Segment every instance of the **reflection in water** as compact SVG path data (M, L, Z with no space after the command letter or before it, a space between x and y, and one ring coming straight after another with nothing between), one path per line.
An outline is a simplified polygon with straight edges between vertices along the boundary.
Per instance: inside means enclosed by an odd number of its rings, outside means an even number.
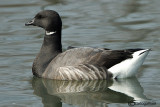
M113 82L114 84L112 86L108 87L108 88L117 92L123 93L134 98L135 101L143 101L148 99L146 97L143 93L144 91L140 84L136 78L131 78L133 79L126 79L112 80L115 82Z
M43 106L56 107L62 107L61 99L59 97L51 95L47 92L47 89L44 85L41 78L40 78L34 77L36 78L33 78L32 82L32 86L34 90L34 94L35 94L40 97L42 98L42 103L45 105Z
M41 97L42 98L42 102L44 105L45 106L49 106L62 107L62 102L65 103L75 105L77 105L81 107L90 106L95 107L96 105L100 106L104 105L107 106L107 104L112 103L128 103L129 101L140 100L147 100L146 96L144 95L143 94L143 89L140 85L136 78L115 80L104 80L84 81L65 81L53 80L38 78L34 77L32 83L33 88L36 95Z
M160 0L31 0L1 0L0 5L0 18L1 22L0 31L0 80L0 107L27 106L38 106L42 104L55 107L61 107L63 103L61 102L67 102L71 105L74 101L73 97L69 100L68 96L74 95L75 100L82 96L85 97L83 101L88 104L94 101L94 104L99 102L100 104L108 102L127 102L127 98L126 95L135 97L135 99L143 99L142 95L143 91L139 85L135 85L131 82L128 83L129 80L114 81L106 84L108 84L105 92L99 91L92 91L96 85L89 85L88 91L87 88L83 89L77 88L77 92L73 93L64 92L67 89L62 90L63 86L59 84L62 88L56 94L50 93L55 91L56 86L58 91L58 86L54 84L54 90L48 89L49 82L42 82L42 79L33 79L33 87L36 95L41 97L34 96L32 92L33 91L28 82L32 76L31 68L33 60L38 52L42 42L44 31L36 27L30 28L26 28L23 24L38 12L44 9L51 9L59 12L63 21L63 38L62 40L64 49L69 46L79 46L77 47L86 46L99 47L115 49L134 48L138 47L145 48L152 48L152 51L147 58L144 64L141 68L141 72L138 72L138 79L143 85L145 91L145 95L149 98L157 101L157 106L159 106L160 92L160 72L160 60L159 62L160 54L160 16ZM116 90L118 84L127 88ZM125 89L126 94L121 94ZM86 84L78 85L80 87L84 86ZM122 104L117 106L125 107ZM132 90L134 94L129 94ZM78 101L74 103L78 106ZM130 84L133 84L129 90ZM124 96L124 100L120 98ZM42 102L41 104L40 98L42 98ZM116 104L112 104L112 106L116 106ZM140 91L135 91L136 88ZM84 90L82 94L81 90ZM63 93L60 93L61 90Z

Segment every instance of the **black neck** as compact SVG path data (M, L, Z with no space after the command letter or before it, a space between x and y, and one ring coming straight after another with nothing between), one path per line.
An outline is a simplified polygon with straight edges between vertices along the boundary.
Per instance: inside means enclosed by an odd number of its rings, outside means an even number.
M34 61L32 68L33 75L35 75L41 77L43 73L47 67L48 65L52 60L54 58L60 53L62 52L61 36L61 32L56 32L53 34L49 35L45 35L43 43L41 49L39 53Z

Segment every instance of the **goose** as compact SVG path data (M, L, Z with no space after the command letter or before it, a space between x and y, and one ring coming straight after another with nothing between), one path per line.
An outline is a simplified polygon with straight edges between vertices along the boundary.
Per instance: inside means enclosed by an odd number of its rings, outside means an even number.
M99 79L120 78L126 78L134 76L140 67L143 63L150 50L151 49L142 49L140 48L136 49L114 50L109 49L105 48L80 47L79 48L75 47L71 47L65 51L63 52L62 53L61 35L62 27L62 23L61 18L57 12L52 10L43 10L36 14L34 18L30 21L24 24L27 26L37 26L42 28L45 30L45 34L43 43L40 50L33 63L32 68L32 74L38 77L51 79L62 80L92 80Z

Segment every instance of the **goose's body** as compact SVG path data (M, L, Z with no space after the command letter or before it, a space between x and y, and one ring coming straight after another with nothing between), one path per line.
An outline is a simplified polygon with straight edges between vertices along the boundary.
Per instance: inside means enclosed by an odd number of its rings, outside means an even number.
M88 47L76 48L72 48L72 47L64 52L62 52L61 38L61 29L62 23L60 17L57 12L49 10L45 10L37 14L33 20L25 24L28 25L32 25L39 26L45 29L46 31L43 43L40 52L34 61L32 69L34 75L45 78L55 79L62 80L92 80L97 79L118 78L124 78L134 76L138 68L141 66L149 52L149 49L135 49L117 50L113 50L102 48L94 48Z
M101 79L105 79L113 77L114 78L123 78L133 76L137 70L143 62L147 54L148 54L148 50L134 49L136 50L107 50L98 48L96 49L88 47L85 47L81 48L74 48L57 55L50 63L43 74L42 73L42 77L45 77L53 79L66 80L88 80ZM139 53L146 51L144 54L138 55L141 54ZM140 52L136 55L135 57L136 52Z

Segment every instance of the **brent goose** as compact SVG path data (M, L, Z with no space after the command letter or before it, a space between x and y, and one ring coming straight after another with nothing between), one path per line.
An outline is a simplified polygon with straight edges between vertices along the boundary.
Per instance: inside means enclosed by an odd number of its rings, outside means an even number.
M33 63L32 69L33 75L40 77L52 79L63 80L92 80L97 79L118 78L125 78L129 77L134 76L138 69L142 64L144 61L150 50L151 49L136 49L116 50L112 50L104 48L80 47L82 48L80 48L72 47L64 52L62 52L61 36L62 22L60 17L58 13L52 10L46 10L39 12L33 19L25 24L27 26L31 25L36 26L38 26L44 28L45 32L44 40L41 48L39 53L35 59Z

